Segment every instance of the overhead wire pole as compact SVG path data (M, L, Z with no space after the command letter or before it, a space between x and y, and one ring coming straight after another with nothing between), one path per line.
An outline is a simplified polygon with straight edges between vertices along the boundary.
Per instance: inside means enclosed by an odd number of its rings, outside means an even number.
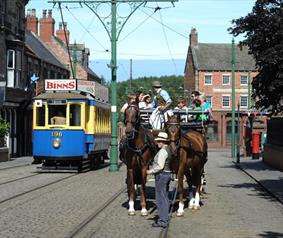
M118 146L117 125L118 121L117 106L117 42L120 34L124 26L128 20L137 9L141 6L151 2L170 2L174 7L174 2L178 2L178 0L50 0L49 3L57 4L66 3L77 3L81 5L83 4L87 6L98 18L104 27L110 39L111 43L111 60L109 66L111 70L111 143L110 164L109 171L111 172L118 171ZM107 23L108 17L100 17L97 11L97 7L103 3L111 4L111 27L109 28ZM121 26L117 29L117 4L128 4L131 9L127 17L120 17L121 22Z
M232 103L231 101L232 107L232 141L231 139L232 145L232 158L234 161L235 157L235 46L234 39L232 39L232 73Z

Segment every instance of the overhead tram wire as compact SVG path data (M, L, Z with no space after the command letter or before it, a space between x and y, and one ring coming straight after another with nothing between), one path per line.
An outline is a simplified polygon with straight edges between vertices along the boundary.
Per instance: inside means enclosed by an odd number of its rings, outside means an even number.
M157 12L159 12L159 16L162 24L160 25L162 25L162 29L165 40L169 54L171 58L172 63L173 63L176 75L178 74L177 71L177 67L174 59L172 53L169 43L167 35L165 29L164 25L166 25L163 22L163 18L160 10L163 8L159 7L158 3L156 1L157 8L156 6L155 12L159 11Z
M160 21L152 16L151 16L145 11L141 9L138 9L146 15L150 17L157 22L162 25L166 28L177 34L186 39L188 39L190 38L185 35L181 33L176 31L176 30Z
M147 18L146 18L139 24L130 32L124 37L120 40L118 41L120 42L126 39L127 37L133 33L140 27L149 19L156 13L154 11L150 16L149 14Z
M85 31L86 32L104 49L105 52L111 52L103 46L103 44L98 41L91 33L81 22L70 10L68 7L67 5L66 8L74 19L76 20Z
M71 69L73 77L74 79L74 70L73 66L70 52L69 43L67 39L66 28L64 20L61 6L61 2L58 2L58 4L61 16L62 23L64 32L65 40L67 48L69 58L70 64Z

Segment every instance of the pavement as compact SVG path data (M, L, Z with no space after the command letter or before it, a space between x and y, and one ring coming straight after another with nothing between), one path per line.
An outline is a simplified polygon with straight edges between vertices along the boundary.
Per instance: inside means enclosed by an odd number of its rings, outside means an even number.
M242 170L249 176L259 183L264 189L275 197L279 202L283 204L283 172L275 169L263 162L262 158L258 159L253 159L250 157L241 157L239 163L234 162L235 166ZM14 158L9 161L0 163L0 168L10 167L31 164L33 160L32 157L20 157L18 158ZM214 152L218 150L213 149Z
M262 158L258 159L251 159L251 157L241 157L239 163L235 163L235 165L255 180L279 201L283 204L283 172L282 172L271 167L265 163L263 162Z

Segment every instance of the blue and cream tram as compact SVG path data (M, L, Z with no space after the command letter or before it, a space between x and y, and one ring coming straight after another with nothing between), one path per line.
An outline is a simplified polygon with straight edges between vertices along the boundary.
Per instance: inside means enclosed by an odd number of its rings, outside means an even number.
M106 158L111 139L110 122L110 106L108 102L108 89L105 87L95 82L68 80L45 80L45 92L35 97L33 103L33 156L36 164L42 162L42 170L74 170L83 171L89 169Z

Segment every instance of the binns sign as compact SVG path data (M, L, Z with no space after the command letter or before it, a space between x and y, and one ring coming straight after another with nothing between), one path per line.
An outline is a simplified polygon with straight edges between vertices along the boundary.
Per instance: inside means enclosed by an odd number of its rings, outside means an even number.
M55 91L64 91L68 90L68 91L72 90L76 90L76 80L70 80L68 79L64 80L46 79L45 82L45 90L48 91L50 90Z

